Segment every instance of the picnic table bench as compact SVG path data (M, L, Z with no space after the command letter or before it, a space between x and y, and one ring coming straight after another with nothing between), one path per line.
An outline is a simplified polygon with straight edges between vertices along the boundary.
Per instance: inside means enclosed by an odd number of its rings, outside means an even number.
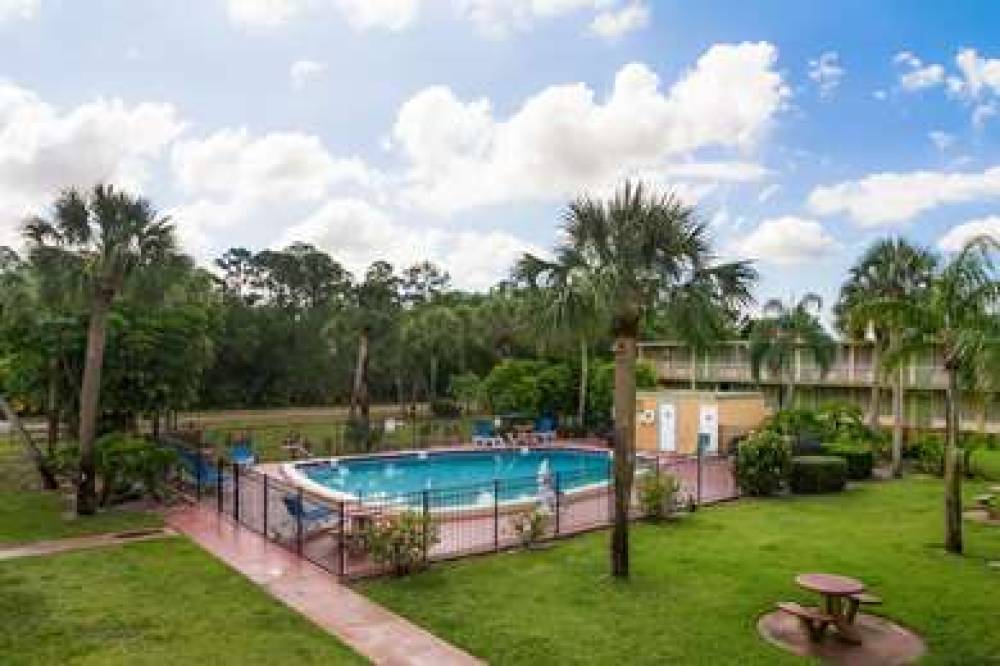
M809 573L796 576L795 581L800 587L819 594L823 597L823 606L819 608L806 607L794 602L778 602L777 608L782 611L798 618L807 630L812 641L817 642L823 638L831 625L836 627L839 636L847 642L856 643L861 642L853 626L859 609L863 605L876 605L881 603L881 599L867 592L864 583L849 577L831 574Z

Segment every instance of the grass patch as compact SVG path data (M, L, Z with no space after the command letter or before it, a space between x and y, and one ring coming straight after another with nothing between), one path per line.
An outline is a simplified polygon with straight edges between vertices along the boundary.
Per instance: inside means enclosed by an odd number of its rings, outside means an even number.
M349 649L186 540L178 538L154 542L135 543L107 549L0 562L0 661L11 666L26 664L269 664L288 663L343 664L366 663Z
M162 525L162 518L157 514L143 511L107 510L92 516L80 517L73 515L62 495L56 492L28 491L0 491L0 545L5 545L109 532L115 532Z
M1000 450L996 450L980 449L972 453L971 460L971 472L975 477L992 481L1000 481Z
M625 584L608 579L607 534L597 533L570 540L545 551L504 554L438 566L423 574L404 579L378 579L360 585L365 594L492 663L605 664L627 663L742 664L802 663L759 640L755 627L756 617L779 600L817 601L794 585L793 575L809 571L839 572L861 578L887 602L879 612L915 629L927 639L931 653L926 663L961 664L1000 662L1000 637L995 620L1000 614L1000 571L987 567L987 560L1000 560L1000 530L967 523L967 556L961 559L942 552L942 484L932 479L913 479L901 482L864 484L841 495L738 502L707 509L674 524L637 526L633 531L633 579ZM969 495L980 486L969 484Z

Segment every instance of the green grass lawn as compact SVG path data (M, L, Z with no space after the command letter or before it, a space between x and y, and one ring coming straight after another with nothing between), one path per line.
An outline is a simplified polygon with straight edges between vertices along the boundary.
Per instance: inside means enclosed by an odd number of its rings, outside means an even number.
M107 510L89 517L75 517L59 493L35 491L0 491L0 546L35 541L109 532L115 532L162 525L162 519L158 514L141 511Z
M971 459L971 469L973 474L978 477L996 482L1000 482L1000 450L982 450L973 451Z
M0 562L0 662L7 666L35 664L338 664L366 663L349 649L186 540L175 538L162 541L135 543L113 548Z
M967 524L967 557L946 556L942 549L941 483L935 480L914 479L895 483L870 483L836 496L741 501L706 509L674 523L638 526L633 532L633 577L629 583L614 582L607 577L607 534L593 533L538 552L503 554L442 565L412 578L371 580L360 587L367 595L466 649L497 664L616 664L620 663L747 664L802 663L761 641L755 631L756 618L779 600L793 599L816 603L791 580L796 573L811 571L838 572L859 577L887 601L880 612L920 632L932 650L926 663L957 664L1000 663L1000 570L987 567L988 560L1000 560L1000 529ZM968 495L982 485L969 484Z

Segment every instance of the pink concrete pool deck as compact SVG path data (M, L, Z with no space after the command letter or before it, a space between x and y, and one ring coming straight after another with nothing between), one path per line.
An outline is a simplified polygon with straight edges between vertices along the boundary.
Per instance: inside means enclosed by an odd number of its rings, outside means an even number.
M377 664L454 666L484 663L367 599L339 582L335 576L258 534L238 525L204 505L193 505L172 510L167 517L168 524L264 589L271 595L341 640L360 654Z

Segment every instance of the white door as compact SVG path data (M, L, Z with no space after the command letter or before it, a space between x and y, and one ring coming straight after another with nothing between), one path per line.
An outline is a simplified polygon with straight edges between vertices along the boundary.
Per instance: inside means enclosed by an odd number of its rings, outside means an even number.
M659 447L661 451L667 451L672 452L676 451L676 416L675 405L671 403L660 403L659 408Z
M703 434L708 435L708 445L706 452L714 453L718 451L718 405L700 405L699 434Z

